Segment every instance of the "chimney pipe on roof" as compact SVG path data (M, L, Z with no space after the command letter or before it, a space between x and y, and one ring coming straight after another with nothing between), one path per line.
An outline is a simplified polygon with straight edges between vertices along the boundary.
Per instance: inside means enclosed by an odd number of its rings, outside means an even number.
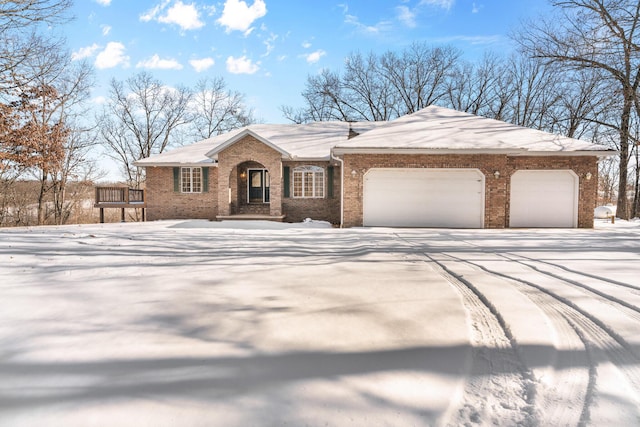
M359 135L359 133L353 130L352 127L352 123L353 122L349 121L349 128L348 139L351 139Z

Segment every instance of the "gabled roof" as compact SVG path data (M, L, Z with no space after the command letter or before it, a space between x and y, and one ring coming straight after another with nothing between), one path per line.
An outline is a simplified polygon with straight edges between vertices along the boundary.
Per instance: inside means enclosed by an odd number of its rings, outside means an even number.
M527 128L450 109L434 106L430 106L415 113L401 117L354 139L341 142L335 146L334 153L358 152L401 151L423 151L427 152L440 151L450 152L455 151L482 153L541 154L575 154L582 152L604 151L613 153L615 151L608 147L533 129Z
M231 131L227 133L210 138L135 162L139 166L159 166L200 165L213 163L220 151L248 135L252 136L283 154L283 158L295 160L326 160L330 158L331 148L347 139L350 128L361 135L388 122L316 122L306 124L258 124Z
M251 136L281 154L283 158L289 158L291 157L290 153L289 153L278 146L274 144L264 137L255 132L250 128L246 127L246 128L241 129L241 131L221 144L218 145L204 155L210 158L214 158L220 152L247 136Z

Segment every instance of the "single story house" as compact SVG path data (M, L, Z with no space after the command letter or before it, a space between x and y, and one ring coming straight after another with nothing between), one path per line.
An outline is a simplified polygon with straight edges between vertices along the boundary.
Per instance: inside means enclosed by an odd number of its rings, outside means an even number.
M616 152L606 147L432 105L415 113L387 122L321 122L305 124L255 124L138 161L135 165L146 168L146 202L148 219L230 219L250 216L295 222L309 218L328 221L345 227L362 226L482 228L529 227L592 227L597 193L598 159Z

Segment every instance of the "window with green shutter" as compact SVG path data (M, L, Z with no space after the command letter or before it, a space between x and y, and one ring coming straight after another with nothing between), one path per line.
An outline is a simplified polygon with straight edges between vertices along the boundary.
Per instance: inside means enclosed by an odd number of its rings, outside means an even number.
M209 168L202 168L202 192L208 192L209 190Z
M290 167L288 166L284 166L283 169L283 180L284 190L283 194L285 198L289 198L290 196Z
M328 166L327 169L327 194L329 198L333 198L334 196L334 167L332 166Z
M178 167L174 167L173 170L173 178L174 192L180 192L180 168Z

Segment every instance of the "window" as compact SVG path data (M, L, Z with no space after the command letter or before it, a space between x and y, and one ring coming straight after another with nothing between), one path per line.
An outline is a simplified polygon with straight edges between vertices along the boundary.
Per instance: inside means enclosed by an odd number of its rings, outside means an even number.
M302 166L300 167L296 167L293 171L293 198L324 198L324 172L323 168L316 166Z
M200 167L185 167L181 169L181 193L198 193L202 192L202 171Z

